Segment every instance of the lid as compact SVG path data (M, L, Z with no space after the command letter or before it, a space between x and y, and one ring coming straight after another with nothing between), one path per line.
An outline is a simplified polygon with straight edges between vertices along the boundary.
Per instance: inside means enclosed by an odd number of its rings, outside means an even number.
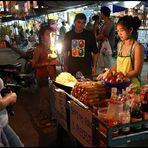
M141 90L139 89L137 89L136 92L136 94L140 94Z

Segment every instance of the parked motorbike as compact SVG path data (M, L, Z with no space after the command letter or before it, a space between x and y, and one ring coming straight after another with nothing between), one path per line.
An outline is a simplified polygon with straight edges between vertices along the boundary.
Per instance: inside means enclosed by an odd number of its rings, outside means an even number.
M32 62L34 51L34 47L29 49L25 52L23 53L25 54L23 54L16 60L23 59L25 60L24 73L25 74L20 74L18 78L18 79L23 80L24 80L25 84L23 84L27 87L28 86L35 88L33 87L36 87L37 83L35 75L35 70L32 66Z
M28 73L26 74L31 73L34 71L34 70L32 66L32 60L34 52L34 48L31 48L29 49L20 56L17 60L22 59L24 59L25 60L24 73Z
M5 84L9 83L10 84L14 84L23 86L21 87L23 88L32 87L32 84L33 86L35 82L34 78L33 73L25 74L21 72L22 66L22 64L20 63L16 63L18 64L11 64L13 65L9 64L5 65L0 65L0 76L3 80Z

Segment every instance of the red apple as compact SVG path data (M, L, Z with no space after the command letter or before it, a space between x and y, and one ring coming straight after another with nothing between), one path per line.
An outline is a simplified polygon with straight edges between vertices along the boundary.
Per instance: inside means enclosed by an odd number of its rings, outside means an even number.
M116 78L117 77L113 76L111 77L109 82L112 83L116 83Z
M124 75L122 72L120 72L117 74L117 78L123 79Z
M113 76L117 75L116 74L116 71L114 69L112 72Z
M124 77L123 80L123 82L129 82L129 79L126 77Z
M105 82L108 82L110 80L107 78L103 80L107 81Z
M118 83L122 83L123 81L123 79L117 78L116 81Z

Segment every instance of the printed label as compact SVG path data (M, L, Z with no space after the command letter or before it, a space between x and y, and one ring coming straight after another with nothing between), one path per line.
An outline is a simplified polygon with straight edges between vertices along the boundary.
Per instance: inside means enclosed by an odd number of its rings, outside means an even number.
M133 122L137 122L142 121L142 118L136 119L138 118L131 118L132 123ZM141 126L143 125L139 124L132 127L135 129L141 129L143 127Z
M131 118L132 123L133 122L137 122L142 121L142 118Z

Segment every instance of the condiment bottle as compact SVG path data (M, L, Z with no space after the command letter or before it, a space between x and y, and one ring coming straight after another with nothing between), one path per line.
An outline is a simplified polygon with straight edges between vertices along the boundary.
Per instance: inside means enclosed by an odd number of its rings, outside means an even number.
M138 88L136 91L136 92L135 98L136 97L135 101L136 99L135 103L134 101L131 107L131 122L137 122L142 121L142 113L141 106L141 102L136 102L136 101L140 100L140 94L139 96L140 92L140 91ZM140 122L139 124L132 127L132 129L134 132L138 132L141 131L142 127L142 125Z
M129 99L128 95L126 91L122 90L122 99L124 103L123 104L123 112L119 113L119 120L120 124L125 124L130 123L131 115L130 117L130 112ZM130 128L128 125L127 127L123 127L121 130L122 134L128 134L130 132Z
M146 90L144 100L142 102L141 109L142 107L143 120L148 120L148 90ZM148 130L148 123L144 123L143 126L143 128Z

